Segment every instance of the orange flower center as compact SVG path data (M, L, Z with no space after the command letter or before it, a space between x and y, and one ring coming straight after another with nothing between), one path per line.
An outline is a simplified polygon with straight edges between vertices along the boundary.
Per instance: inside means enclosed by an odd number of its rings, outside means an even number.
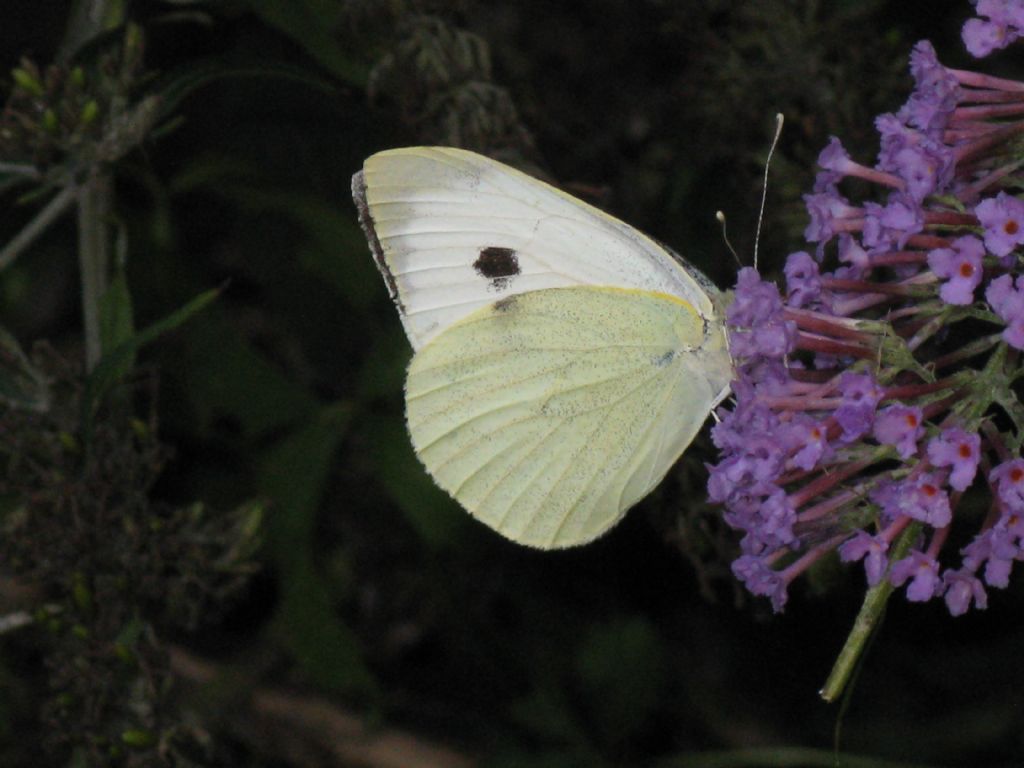
M1011 219L1006 221L1004 225L1004 230L1006 234L1010 235L1014 235L1018 232L1020 227L1018 221Z
M972 277L975 271L974 267L969 263L965 262L960 265L959 270L961 277L967 278Z

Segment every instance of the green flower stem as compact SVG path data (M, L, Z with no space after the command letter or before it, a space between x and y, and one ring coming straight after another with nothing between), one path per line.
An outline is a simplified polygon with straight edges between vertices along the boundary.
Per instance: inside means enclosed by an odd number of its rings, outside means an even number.
M87 370L92 372L102 355L99 301L107 289L111 247L108 223L111 207L111 181L108 174L99 173L92 176L79 190L78 208L79 258Z
M947 326L948 322L941 315L931 320L917 331L912 338L907 341L907 346L911 351L915 351L923 344Z
M858 616L825 684L819 694L826 702L833 703L843 693L866 646L867 642L883 616L888 599L895 589L886 575L878 584L868 590ZM921 528L921 524L916 522L907 527L894 543L889 552L889 563L896 562L904 557Z
M0 270L5 269L41 234L63 213L67 210L74 201L78 190L74 185L68 184L47 205L0 250Z
M966 344L953 352L940 356L931 362L936 371L988 351L993 348L1000 342L1001 334L996 333L986 336Z

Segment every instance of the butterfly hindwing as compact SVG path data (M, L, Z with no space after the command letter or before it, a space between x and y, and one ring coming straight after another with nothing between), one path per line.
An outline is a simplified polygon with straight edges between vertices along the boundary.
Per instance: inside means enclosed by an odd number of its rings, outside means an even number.
M699 429L730 375L723 333L718 329L709 341L705 322L688 302L666 294L633 289L578 287L537 290L500 299L462 318L416 352L409 368L406 389L408 427L417 453L437 482L477 518L512 540L541 548L569 546L589 541L604 532L661 480Z

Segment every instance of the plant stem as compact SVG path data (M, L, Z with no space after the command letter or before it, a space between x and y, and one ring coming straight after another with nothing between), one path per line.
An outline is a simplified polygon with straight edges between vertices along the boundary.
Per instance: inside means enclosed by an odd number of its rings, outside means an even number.
M825 684L819 694L827 702L832 703L842 694L870 637L884 614L887 601L894 589L886 574L878 584L868 590L858 616ZM889 551L889 562L893 563L903 558L920 529L921 523L916 523L907 527Z
M31 165L19 163L0 162L0 173L25 177L32 180L38 180L41 175L37 168Z
M75 199L77 189L74 185L69 183L13 238L0 250L0 270L4 269L66 210Z
M97 164L78 193L78 215L79 259L87 371L92 371L102 355L102 346L99 302L107 288L111 248L108 223L111 211L112 191L111 176ZM75 0L69 15L65 35L57 55L58 61L68 62L85 45L98 36L124 25L126 14L126 0Z
M78 205L79 260L87 371L92 371L102 356L102 349L99 301L107 289L111 248L107 223L111 207L111 179L106 173L96 173L79 190Z

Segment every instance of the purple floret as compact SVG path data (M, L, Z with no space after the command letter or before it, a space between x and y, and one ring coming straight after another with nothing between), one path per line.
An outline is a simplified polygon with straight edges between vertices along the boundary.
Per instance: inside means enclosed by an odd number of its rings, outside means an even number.
M878 165L881 170L891 172L903 179L906 185L906 192L911 199L919 203L931 194L944 192L951 182L955 168L953 149L922 132L909 128L892 115L883 115L875 121L881 136L881 148Z
M864 222L862 234L862 244L875 253L903 249L908 239L913 235L921 232L924 227L923 211L917 201L905 193L895 192L890 195L889 200L884 206L869 202L864 204Z
M734 358L782 358L793 350L796 340L796 324L784 318L782 300L777 287L772 283L762 280L756 270L748 267L741 270L738 276L734 300L727 311L727 321L733 330L730 334L730 350Z
M927 451L929 461L936 467L952 467L948 484L955 490L964 491L969 487L975 476L980 459L980 437L958 428L950 428L945 430L937 437L929 441Z
M1008 532L1004 527L996 526L982 532L963 550L964 558L964 567L976 572L981 565L985 564L984 582L994 588L1007 588L1013 563L1021 554L1019 540Z
M899 114L900 119L912 126L939 140L960 97L959 81L940 63L931 42L921 41L915 45L910 58L910 68L916 84L915 90Z
M985 251L983 243L976 237L968 235L955 239L950 248L941 248L930 251L927 258L929 266L936 275L946 280L940 288L940 297L947 303L957 305L970 305L974 299L974 291L980 283L983 275L982 262Z
M907 591L907 599L913 602L924 602L940 594L942 585L939 575L939 566L934 557L917 550L912 550L909 556L893 564L890 574L890 579L894 586L900 587L909 580Z
M840 377L839 388L843 400L834 415L843 431L840 438L842 442L852 442L871 431L877 406L884 394L883 390L870 375L846 372Z
M1024 279L1019 275L1015 281L1012 276L1007 274L997 278L990 283L985 294L986 299L993 309L1008 325L1001 335L1005 341L1016 349L1024 349Z
M862 530L858 530L852 538L848 539L839 547L838 551L840 558L843 562L853 562L863 559L868 585L873 587L880 582L888 565L887 553L889 542L881 536L873 536Z
M962 27L962 39L968 51L977 58L985 57L994 51L1006 47L1018 39L1024 25L1024 8L1018 0L976 0L976 11L981 18L970 18Z
M802 196L811 220L804 232L805 239L809 242L818 243L820 250L836 233L836 221L855 218L860 214L860 210L849 205L848 201L832 187L825 190Z
M829 142L819 155L818 160L818 165L823 169L842 175L846 174L850 167L852 161L848 153L842 145L841 141L836 136L831 136Z
M999 500L1011 511L1018 514L1024 513L1024 459L1018 458L1001 463L990 472L989 481L995 483Z
M961 35L965 46L970 53L977 58L983 58L1013 42L1016 37L1004 26L990 21L977 18L973 18L966 21L962 29Z
M943 576L944 599L952 616L962 616L968 609L972 601L977 609L987 609L987 594L982 583L974 573L965 569L955 571L947 570Z
M805 250L788 255L784 270L787 286L787 301L789 306L800 308L820 303L822 287L821 274L817 263Z
M879 482L871 492L870 498L881 507L887 521L894 521L903 517L909 517L937 528L948 526L951 520L951 509L948 495L941 487L937 473L921 473L899 481L885 480Z
M895 446L900 457L905 459L917 454L917 441L924 435L923 416L922 410L917 406L909 407L897 404L888 407L879 412L874 422L873 433L876 439L882 444Z
M865 271L870 265L870 256L867 251L863 248L857 239L847 233L841 233L838 239L838 256L839 260L849 265L849 268L857 272Z
M770 597L773 608L777 613L782 611L788 598L787 591L787 586L779 574L775 571L761 558L749 555L743 555L732 563L732 570L735 576L743 582L752 594Z
M1000 257L1008 255L1024 242L1024 201L1000 191L996 197L983 199L975 208L975 214L984 229L984 243L989 252Z
M795 451L791 458L792 464L801 469L809 471L819 464L829 460L834 456L834 450L827 439L827 429L825 424L805 414L798 414L786 427L783 441L789 449Z

